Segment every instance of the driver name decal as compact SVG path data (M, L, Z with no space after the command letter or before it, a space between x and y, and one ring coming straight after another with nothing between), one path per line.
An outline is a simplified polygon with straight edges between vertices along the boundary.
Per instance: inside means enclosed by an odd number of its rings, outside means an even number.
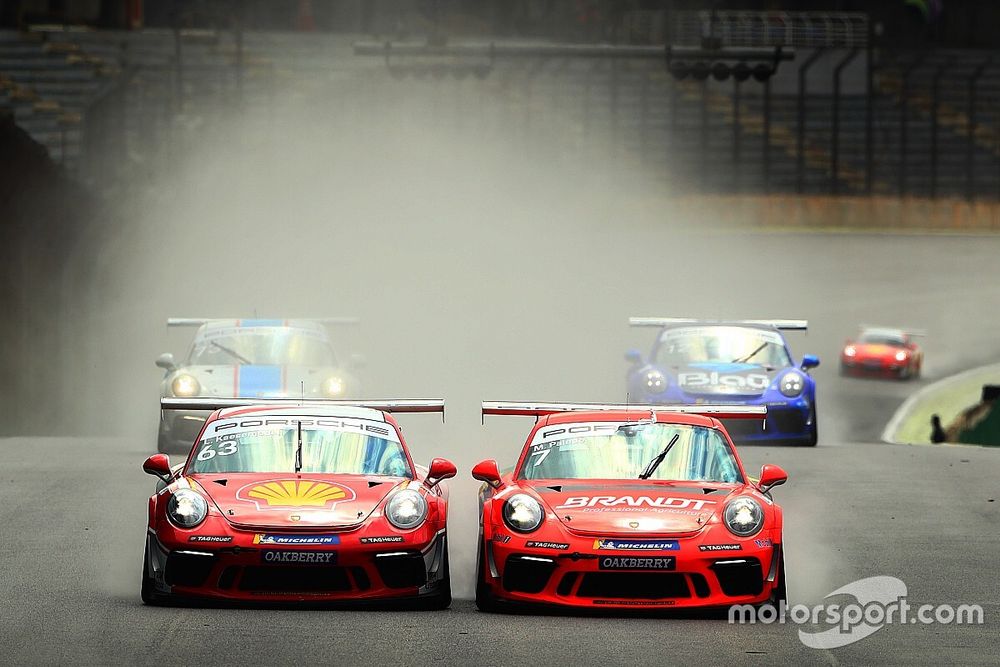
M567 498L557 509L588 509L592 508L598 511L602 508L617 508L621 507L636 508L648 508L666 510L701 510L707 505L714 505L716 501L701 499L666 497L633 496L576 496Z

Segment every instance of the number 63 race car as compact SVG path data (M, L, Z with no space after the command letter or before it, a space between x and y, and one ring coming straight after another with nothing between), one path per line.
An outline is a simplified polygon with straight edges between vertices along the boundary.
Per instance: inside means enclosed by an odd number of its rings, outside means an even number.
M262 399L164 399L160 401L164 410L213 410L183 465L172 470L166 455L156 454L147 459L142 469L162 479L157 492L150 498L141 590L143 602L154 604L190 599L342 602L346 601L413 600L428 608L447 608L451 599L446 532L448 493L442 481L455 475L455 465L444 459L433 459L428 470L415 466L391 412L444 412L443 400L365 401L363 406L342 401Z
M754 406L637 406L578 404L527 404L487 402L482 407L483 415L526 415L538 419L512 472L502 475L493 459L475 465L472 477L485 482L481 494L481 533L478 545L476 603L481 610L494 611L512 603L537 603L579 608L718 608L736 604L778 603L785 598L781 508L771 498L770 490L788 479L779 466L764 465L757 480L749 479L721 419L764 418L767 408Z

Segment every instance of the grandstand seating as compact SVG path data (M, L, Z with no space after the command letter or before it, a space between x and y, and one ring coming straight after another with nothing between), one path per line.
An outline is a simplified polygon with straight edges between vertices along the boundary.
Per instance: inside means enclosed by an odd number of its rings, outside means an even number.
M798 95L781 88L770 96L767 113L760 83L742 83L738 106L734 106L734 85L672 80L660 61L553 59L497 62L484 81L467 84L405 80L381 94L407 96L408 101L427 98L429 114L452 114L451 123L480 123L484 130L517 137L540 129L557 135L568 160L632 159L679 191L744 192L865 193L868 185L868 99L854 90L840 95L837 182L833 175L834 99L826 79L823 86L811 84L803 106L805 122L800 152ZM275 87L304 90L323 86L363 87L388 76L382 60L353 57L348 36L292 33L247 33L244 39L242 80L237 77L235 41L231 32L184 32L179 83L174 33L167 31L118 32L50 29L23 34L0 32L0 107L12 109L18 123L49 148L53 158L88 175L109 170L108 165L78 164L83 153L104 154L109 142L117 142L114 160L146 159L163 145L163 133L197 125L219 110L227 111L241 94L244 104L276 104ZM989 53L931 52L911 68L915 54L879 55L872 109L871 184L874 193L996 198L1000 193L1000 63L987 65ZM337 97L337 113L363 114L346 94ZM969 110L969 80L980 68L974 114ZM492 92L491 105L483 105L473 91ZM934 74L943 71L936 88L938 103L934 125ZM417 95L417 89L434 90L431 96Z

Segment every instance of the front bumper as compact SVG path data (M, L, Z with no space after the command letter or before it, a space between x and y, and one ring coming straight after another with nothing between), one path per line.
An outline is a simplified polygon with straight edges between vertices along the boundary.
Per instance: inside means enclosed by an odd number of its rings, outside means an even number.
M910 366L910 360L903 361L880 359L862 359L842 357L841 362L841 368L844 374L871 377L898 377L904 374Z
M739 544L740 550L702 551L701 546L717 547L698 538L681 539L679 550L655 553L612 551L594 552L594 538L573 538L566 549L558 550L527 547L528 538L513 536L506 542L493 539L484 544L484 572L480 573L495 599L502 601L594 609L667 608L671 609L718 608L736 604L758 604L768 600L777 584L781 545L780 538L773 539L762 533L751 539L732 539L728 544ZM661 565L653 561L673 558L672 569L658 569Z
M700 404L729 404L745 406L765 406L767 411L766 419L726 419L722 420L731 438L738 443L760 442L764 443L800 441L810 439L815 429L815 415L811 400L805 395L780 402L762 397L756 397L743 400L733 400L723 396L715 397L671 392L665 395L653 396L645 395L641 396L642 402L649 404L679 404L696 406Z
M177 534L159 535L153 530L147 531L148 575L152 580L155 594L163 598L213 599L221 601L318 602L399 600L433 595L446 584L446 534L443 528L420 530L398 542L381 541L362 543L360 535L344 534L336 544L322 545L254 544L254 533L239 531L221 537L232 539L228 542L193 542L175 538Z

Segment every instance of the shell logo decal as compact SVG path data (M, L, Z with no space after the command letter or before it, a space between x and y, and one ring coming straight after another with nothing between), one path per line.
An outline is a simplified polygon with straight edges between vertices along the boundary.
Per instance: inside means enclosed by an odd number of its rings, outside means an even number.
M303 480L273 480L249 484L243 487L237 492L236 497L241 500L254 503L258 510L281 509L305 507L327 509L339 502L354 500L357 494L349 487L336 485L321 481Z

